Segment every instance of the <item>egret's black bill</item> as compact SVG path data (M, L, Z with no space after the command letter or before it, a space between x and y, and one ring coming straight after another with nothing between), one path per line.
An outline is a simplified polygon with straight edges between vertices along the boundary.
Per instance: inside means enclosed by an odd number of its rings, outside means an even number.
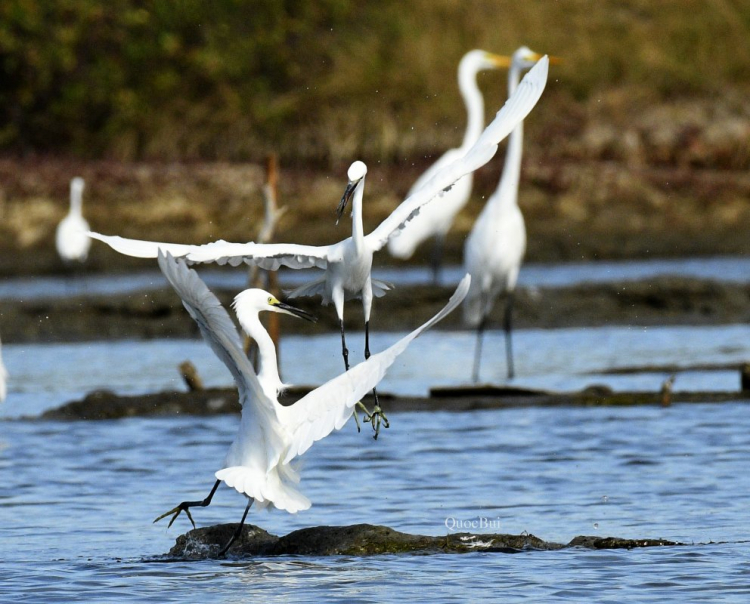
M340 202L337 208L337 225L345 210L346 206L354 191L358 183L349 182Z
M311 322L317 322L317 317L305 311L284 303L280 302L276 306L280 309L285 311L293 315Z

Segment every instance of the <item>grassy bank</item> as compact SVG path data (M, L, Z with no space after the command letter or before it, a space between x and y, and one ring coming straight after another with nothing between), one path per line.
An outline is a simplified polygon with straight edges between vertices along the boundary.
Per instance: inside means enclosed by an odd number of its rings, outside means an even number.
M278 152L286 165L335 165L356 156L372 161L402 161L454 145L465 120L455 81L456 64L465 51L477 47L508 54L521 44L566 58L551 76L546 114L535 119L536 137L574 129L579 112L591 113L606 96L622 122L634 118L642 108L687 98L744 97L750 80L750 4L734 0L603 1L516 2L501 0L416 0L407 4L393 0L364 3L347 0L304 0L203 3L195 0L147 5L134 0L58 2L7 0L0 9L0 150L13 153L48 153L125 160L203 160L260 161L269 152ZM488 99L488 112L497 110L505 96L504 77L484 73L480 79Z

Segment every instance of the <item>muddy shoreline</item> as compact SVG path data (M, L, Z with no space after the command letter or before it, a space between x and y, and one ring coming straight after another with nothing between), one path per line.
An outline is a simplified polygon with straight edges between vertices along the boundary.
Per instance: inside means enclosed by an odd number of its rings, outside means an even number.
M651 326L662 325L712 325L750 322L750 285L685 278L668 277L632 282L586 284L564 288L522 288L517 291L515 305L515 327L520 328L556 328L613 325ZM21 301L0 300L0 311L3 343L90 341L123 338L141 339L198 337L197 327L184 310L176 294L166 289L113 296L89 296ZM426 320L441 308L452 292L452 288L433 286L396 287L373 306L372 328L382 331L406 331ZM332 307L322 307L315 299L299 299L294 304L319 316L319 323L285 322L282 328L287 333L312 335L327 333L339 327ZM346 319L347 330L361 330L361 313L358 303L349 303ZM454 312L436 328L446 330L463 329L460 312ZM237 292L216 290L217 295L227 306ZM502 305L497 304L492 317L495 328L501 324Z
M482 385L475 387L434 389L428 397L381 395L380 400L387 413L445 411L460 412L477 410L528 407L621 406L653 406L666 404L661 392L615 392L608 388L594 385L577 392L552 392ZM39 419L68 421L85 420L92 421L142 417L208 416L240 413L236 388L222 388L197 391L166 391L141 395L123 396L104 390L92 392L80 400L72 401L43 413ZM715 392L685 392L677 391L670 394L668 404L719 403L742 401L750 402L750 391ZM291 405L309 391L311 387L295 387L279 398L282 404ZM370 400L365 397L364 402L369 405Z

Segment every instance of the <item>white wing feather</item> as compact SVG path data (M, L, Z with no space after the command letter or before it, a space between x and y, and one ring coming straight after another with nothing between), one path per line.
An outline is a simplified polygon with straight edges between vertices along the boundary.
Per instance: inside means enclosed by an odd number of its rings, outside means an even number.
M188 268L183 261L174 259L169 253L165 255L159 252L158 263L163 273L182 300L183 304L198 326L203 337L231 373L237 384L241 405L250 400L271 410L275 404L264 394L251 365L243 351L240 337L230 317L219 301L203 282L194 270Z
M185 259L189 263L215 263L236 266L242 263L254 264L264 269L276 270L283 265L294 269L317 268L326 269L330 250L334 246L316 246L289 244L232 243L221 240L203 245L197 245L157 242L123 238L119 236L108 236L93 232L88 232L89 237L102 241L116 251L125 255L141 258L157 258L160 250Z
M486 164L497 152L498 145L519 123L523 121L537 103L546 85L549 59L545 56L529 71L517 88L482 134L478 140L462 158L452 163L399 205L393 213L365 238L371 248L376 251L382 248L393 234L404 225L418 215L421 206L435 198L440 192L451 186L460 178Z
M468 292L471 278L467 274L462 280L446 306L431 319L387 349L371 356L368 360L359 364L311 392L293 405L279 410L279 414L290 434L290 444L283 462L287 463L296 456L304 453L314 442L323 438L335 429L340 429L350 417L356 404L362 397L376 386L399 355L406 349L410 342L442 319L459 305Z

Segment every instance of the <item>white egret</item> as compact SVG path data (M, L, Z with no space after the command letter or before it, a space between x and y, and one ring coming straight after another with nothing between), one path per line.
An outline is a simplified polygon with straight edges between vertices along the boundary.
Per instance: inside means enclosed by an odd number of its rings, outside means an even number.
M333 245L319 246L287 244L232 243L220 241L199 246L135 240L89 232L90 237L103 241L118 252L135 257L156 258L160 249L193 263L216 262L236 266L244 262L269 270L277 270L281 265L296 269L315 267L326 270L322 277L293 291L289 297L321 295L323 305L333 302L340 323L342 346L345 368L349 366L344 327L344 300L362 298L365 323L365 358L369 357L369 322L373 296L381 297L391 286L371 278L373 254L384 247L392 235L419 214L423 206L443 191L451 188L460 178L484 165L495 155L498 145L530 112L542 94L547 79L548 61L544 57L527 75L490 124L464 156L454 161L436 174L415 193L402 202L377 228L365 237L362 219L362 205L366 166L362 161L355 161L348 170L349 183L338 207L338 216L342 215L348 201L352 197L352 236ZM374 411L369 417L377 436L381 420L386 422L376 398Z
M0 340L0 402L3 402L5 400L7 391L6 385L6 381L8 376L7 371L4 366L2 360L2 343Z
M497 297L502 294L506 295L504 326L506 341L507 374L509 379L514 377L511 334L512 328L512 310L515 286L526 247L526 234L523 216L517 203L521 167L523 136L523 121L514 128L510 136L501 179L497 188L478 217L465 243L464 254L464 264L466 271L472 275L472 284L464 305L464 319L472 326L477 328L477 340L472 378L476 382L479 378L479 374L482 340L488 316ZM510 97L517 88L522 70L532 68L542 57L524 46L516 50L512 57L508 78L508 92Z
M189 508L208 506L221 481L249 499L237 531L218 555L223 555L240 533L250 506L255 502L259 508L272 507L292 513L308 509L312 503L298 490L299 474L289 463L304 453L314 442L343 427L363 395L375 386L411 341L451 312L462 300L468 291L470 276L465 276L447 305L430 320L387 349L371 357L311 392L291 406L280 406L277 395L283 386L279 378L273 342L257 316L262 311L279 312L309 318L307 313L281 303L272 295L260 289L245 290L235 298L234 306L241 328L259 344L260 368L257 376L243 351L241 339L228 314L193 269L188 269L183 260L159 253L159 267L182 300L185 307L198 326L204 338L232 374L237 385L242 411L238 435L230 447L212 490L203 501L184 501L154 521L172 515L169 527L183 510L195 527Z
M418 246L430 237L434 237L435 241L432 258L433 278L438 281L445 237L458 213L466 204L470 197L474 175L470 173L457 181L451 189L441 194L438 200L423 208L418 219L410 222L395 236L388 242L388 251L392 256L403 259L410 258ZM417 191L432 178L450 164L464 156L479 138L484 126L484 101L477 83L477 75L480 71L510 66L510 59L480 50L472 50L463 56L458 66L458 79L459 89L467 110L467 126L461 146L449 150L418 179L409 191L409 195Z
M78 176L71 180L70 187L70 211L59 224L56 231L56 248L61 259L67 264L76 262L83 263L87 258L91 242L87 234L89 230L89 225L82 215L82 195L85 184L84 180Z

